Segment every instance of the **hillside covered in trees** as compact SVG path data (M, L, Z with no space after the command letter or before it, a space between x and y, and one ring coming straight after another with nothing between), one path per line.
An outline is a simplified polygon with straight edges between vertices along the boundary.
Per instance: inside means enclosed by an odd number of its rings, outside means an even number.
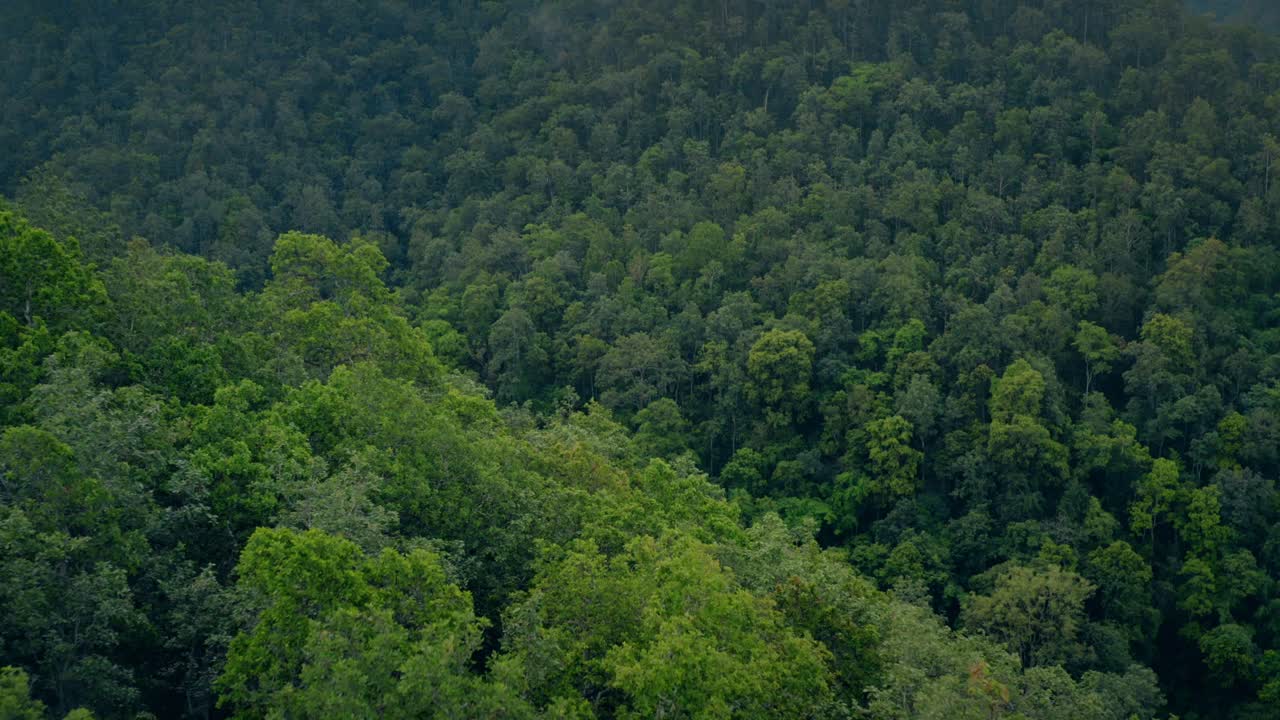
M1280 38L1261 31L1266 4L1156 0L550 0L546 2L14 1L0 6L0 718L925 718L1266 720L1280 715ZM1213 23L1204 9L1254 24Z
M1188 0L1190 7L1195 11L1206 15L1218 21L1239 24L1252 24L1272 32L1280 31L1280 6L1269 0Z

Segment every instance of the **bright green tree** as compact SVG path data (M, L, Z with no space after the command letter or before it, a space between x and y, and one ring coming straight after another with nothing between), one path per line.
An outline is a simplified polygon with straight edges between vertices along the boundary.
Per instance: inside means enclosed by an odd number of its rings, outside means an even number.
M779 429L804 419L808 411L810 386L814 353L813 343L801 331L774 329L763 334L752 346L747 358L748 385L746 389L748 397L763 408L769 425Z
M1040 570L1015 565L1002 570L997 576L994 589L990 594L971 597L963 613L963 626L984 633L1001 642L1020 658L1024 667L1058 664L1079 658L1086 652L1079 636L1086 621L1084 602L1096 590L1093 585L1077 574L1052 566Z

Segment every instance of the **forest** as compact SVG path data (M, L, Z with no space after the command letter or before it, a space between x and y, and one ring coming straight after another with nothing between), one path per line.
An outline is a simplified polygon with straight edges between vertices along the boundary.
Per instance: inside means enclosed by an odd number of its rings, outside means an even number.
M0 720L401 718L592 719L1266 720L1280 718L1280 48L1278 4L1248 0L438 0L213 0L10 0L0 16Z

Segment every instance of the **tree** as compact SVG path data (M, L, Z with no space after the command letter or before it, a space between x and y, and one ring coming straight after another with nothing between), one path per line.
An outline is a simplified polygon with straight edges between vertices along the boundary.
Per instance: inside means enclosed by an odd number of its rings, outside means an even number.
M1068 311L1073 318L1080 319L1092 312L1099 302L1096 293L1097 279L1093 273L1070 265L1063 265L1053 270L1046 283L1045 291L1051 303Z
M520 401L533 397L545 374L548 355L532 320L524 309L516 307L510 309L497 319L488 332L489 355L488 372L490 377L499 387L498 396L501 401Z
M1097 548L1089 554L1084 570L1084 576L1098 588L1097 596L1102 606L1103 618L1121 628L1129 637L1131 642L1140 642L1152 636L1160 614L1151 607L1151 584L1153 577L1151 566L1124 541L1117 540L1106 546Z
M780 429L806 418L809 406L808 399L814 352L813 343L800 331L775 329L765 333L752 345L747 358L747 396L765 410L767 423L772 427Z
M709 262L726 257L728 249L723 228L715 223L705 221L696 224L684 238L677 254L677 268L680 279L685 280L694 278Z
M1046 385L1043 375L1024 359L1011 364L993 385L990 406L991 417L987 445L991 458L1016 481L1007 483L1006 499L1015 515L1027 513L1038 501L1035 496L1045 487L1050 487L1065 479L1068 470L1066 447L1054 438L1041 416L1046 393Z
M43 703L29 697L29 678L26 672L18 668L5 666L0 669L0 716L12 720L42 720L45 716L45 708Z
M193 413L190 442L184 453L184 473L174 489L188 502L204 505L213 515L222 532L242 541L257 527L272 524L278 515L285 495L315 480L321 466L311 450L307 437L294 426L279 419L264 408L265 389L250 380L220 388L215 394L214 403ZM212 547L226 543L226 538L205 538Z
M866 426L870 481L874 496L889 498L911 496L919 485L919 467L924 454L911 448L910 442L913 430L911 423L900 416L894 415L870 423Z
M1052 566L1039 570L1013 564L997 574L994 591L988 595L971 596L962 614L962 623L967 628L984 633L1001 642L1020 658L1024 667L1059 664L1080 658L1086 651L1079 638L1085 622L1084 602L1097 588L1077 574Z
M1204 558L1213 558L1223 551L1226 543L1232 535L1231 529L1222 524L1221 511L1221 489L1215 485L1210 485L1200 488L1195 488L1188 493L1185 511L1176 517L1179 533L1189 547L1189 552Z
M59 243L48 232L34 228L9 211L0 210L0 276L6 279L0 289L0 310L19 320L24 326L31 327L41 320L60 330L87 326L94 322L104 308L106 297L103 285L81 261L78 246L73 238Z
M741 488L756 496L767 494L766 477L769 469L767 459L757 451L748 447L744 447L735 452L729 461L721 470L718 480L727 488L734 489Z
M936 421L942 410L942 398L936 385L925 374L917 374L912 377L910 384L901 392L895 394L895 405L898 414L910 422L919 447L923 451L925 442L932 433Z
M1135 490L1136 499L1130 506L1130 528L1137 533L1146 532L1154 550L1155 532L1162 515L1169 513L1177 496L1179 485L1179 469L1176 461L1161 458L1154 461L1150 472L1144 476Z
M388 263L375 245L358 238L343 247L322 236L293 232L280 235L271 259L273 277L259 298L263 330L276 344L275 363L301 366L308 377L324 377L338 365L366 360L379 362L392 374L430 383L442 370L422 329L410 325L381 278Z
M1257 661L1258 651L1252 640L1252 633L1249 628L1235 623L1228 623L1219 626L1201 636L1199 640L1199 646L1204 655L1205 662L1216 681L1227 688L1236 683L1252 679Z
M650 457L672 457L688 450L688 424L682 415L679 406L670 398L661 398L651 403L636 414L635 420L637 424L636 440L643 454Z
M606 405L617 410L636 411L671 392L684 375L685 364L665 337L655 337L646 333L635 333L618 339L600 362L599 382L610 388L601 394L601 401Z
M1084 360L1085 364L1085 393L1090 393L1094 378L1099 375L1104 375L1109 372L1120 355L1120 349L1105 329L1086 320L1080 320L1073 344Z
M138 691L129 666L121 660L122 646L138 632L146 632L147 622L137 607L126 567L145 560L146 542L119 517L128 500L100 481L82 475L71 449L43 430L22 426L6 429L0 437L0 556L0 612L8 619L0 632L6 656L36 669L40 695L50 699L59 713L84 704L105 713L125 712L137 706Z
M875 625L879 596L870 581L856 573L838 549L821 549L805 528L789 527L776 514L768 513L756 520L746 533L745 542L724 547L723 554L725 564L748 589L772 599L792 627L807 632L830 652L835 691L838 697L851 703L860 701L864 691L882 676L881 638Z
M53 699L58 712L86 704L107 714L124 713L137 706L138 691L129 668L121 663L120 648L124 638L132 638L145 623L136 605L124 570L105 562L85 561L83 539L56 532L37 536L21 514L9 511L4 518L6 529L0 540L11 554L0 566L0 577L6 589L0 592L0 608L10 620L5 635L7 656L25 659L38 669L43 692Z
M329 474L322 480L304 483L300 487L288 488L285 492L289 509L280 514L280 525L304 530L313 529L352 541L367 553L375 553L388 546L398 523L398 516L395 511L378 504L371 496L377 492L383 480L376 472L377 458L356 455L349 465Z
M789 628L773 604L739 587L705 544L677 534L661 538L639 537L629 542L624 552L612 559L602 554L596 545L579 541L562 550L554 561L543 565L528 597L514 608L506 624L511 628L500 662L519 667L539 705L570 693L597 694L599 711L622 715L681 717L806 717L831 701L831 683L826 651L814 640ZM605 688L614 688L620 695L598 694Z
M372 556L363 555L355 544L314 531L258 530L248 542L238 566L239 586L254 615L251 625L233 639L218 685L222 691L220 705L232 705L249 717L288 715L319 718L342 714L394 713L393 717L448 717L478 713L496 717L529 716L501 685L490 686L470 674L467 662L480 643L484 622L474 616L469 595L447 581L439 556L420 548L403 555L389 549Z
M1142 426L1148 439L1154 441L1157 448L1172 434L1167 426L1167 408L1186 394L1186 389L1196 368L1192 348L1192 326L1177 317L1156 313L1143 324L1140 342L1132 344L1129 349L1134 358L1134 366L1123 375L1131 398L1131 407L1147 422Z

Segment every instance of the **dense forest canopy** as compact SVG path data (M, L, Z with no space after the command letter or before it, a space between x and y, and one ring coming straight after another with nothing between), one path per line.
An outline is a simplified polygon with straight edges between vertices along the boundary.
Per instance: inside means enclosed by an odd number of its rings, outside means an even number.
M1205 14L1217 20L1238 24L1253 24L1273 32L1280 31L1280 6L1269 0L1189 0L1189 5L1194 11Z
M0 437L0 718L939 718L1260 720L1280 717L1280 53L1273 3L1160 0L554 0L543 2L14 0L0 10Z

